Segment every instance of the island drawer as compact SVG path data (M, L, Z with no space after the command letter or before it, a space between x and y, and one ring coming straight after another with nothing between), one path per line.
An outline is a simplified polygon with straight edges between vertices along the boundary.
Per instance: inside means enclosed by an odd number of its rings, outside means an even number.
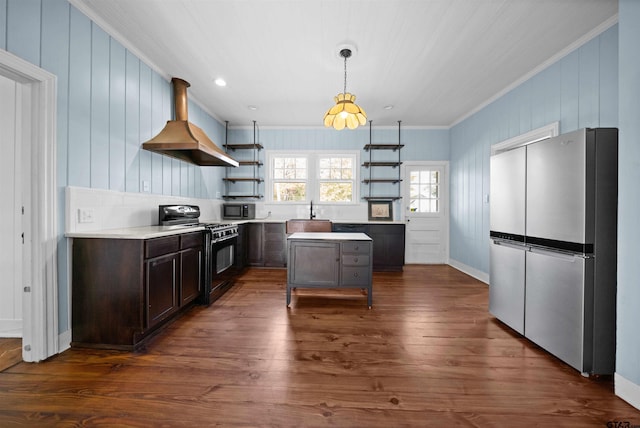
M369 254L343 254L341 258L343 266L369 266L370 262Z
M370 250L370 242L365 241L359 242L361 241L353 241L349 242L342 242L342 252L347 253L368 254Z
M357 285L368 286L370 282L370 267L350 267L342 266L342 276L341 281L342 285Z

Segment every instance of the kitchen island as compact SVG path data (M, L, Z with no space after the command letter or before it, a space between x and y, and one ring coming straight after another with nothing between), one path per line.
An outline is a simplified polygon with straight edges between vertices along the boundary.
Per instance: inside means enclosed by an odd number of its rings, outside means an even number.
M364 233L321 233L316 232L308 233L302 232L292 234L287 238L288 250L286 303L288 307L291 302L291 290L298 288L358 288L367 290L367 307L372 308L372 239Z

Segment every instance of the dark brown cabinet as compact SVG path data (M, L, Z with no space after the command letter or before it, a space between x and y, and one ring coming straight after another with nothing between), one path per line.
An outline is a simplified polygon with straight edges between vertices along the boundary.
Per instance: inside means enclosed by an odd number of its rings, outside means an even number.
M405 260L405 225L401 223L396 223L392 224L388 223L382 224L360 223L337 223L333 222L332 231L337 232L365 233L373 239L373 271L402 271Z
M145 285L147 305L146 327L152 327L170 315L177 310L179 306L177 285L178 281L177 274L177 270L179 266L179 255L175 254L171 254L150 259L145 261Z
M286 267L286 227L285 223L264 223L264 265L270 267Z
M132 349L138 346L161 326L192 305L202 288L204 232L194 232L178 235L149 239L76 238L72 242L72 345L125 349Z
M251 223L247 224L249 233L247 254L248 256L248 264L251 266L274 267L286 267L286 232L285 223L281 222L267 222L265 223Z

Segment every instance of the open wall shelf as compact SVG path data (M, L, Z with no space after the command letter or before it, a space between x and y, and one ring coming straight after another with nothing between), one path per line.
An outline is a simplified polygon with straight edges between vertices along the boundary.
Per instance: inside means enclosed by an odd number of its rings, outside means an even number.
M263 162L260 157L260 153L263 147L260 143L256 142L256 133L257 125L255 120L253 123L254 128L253 143L248 143L230 144L226 142L223 146L227 152L232 151L241 151L244 153L238 155L239 166L235 168L226 167L225 172L225 177L222 179L225 184L225 190L224 199L262 199L262 194L260 194L260 184L264 181L261 168L263 166ZM228 128L228 121L226 124L226 131Z
M362 183L369 186L369 191L367 196L363 196L363 200L394 200L401 199L401 190L399 184L402 180L400 166L402 165L401 156L401 150L404 146L400 140L400 133L401 121L398 121L398 142L385 144L372 144L372 121L369 121L370 143L364 146L364 150L369 153L369 157L368 161L363 162L362 166L368 169L369 173L368 178L363 179ZM374 189L374 183L397 185L397 193L392 195L379 193L379 189ZM374 154L380 151L384 151L397 152L397 157L385 156L384 159L378 159L374 160ZM397 173L389 174L388 169L397 169ZM387 185L386 191L389 190Z

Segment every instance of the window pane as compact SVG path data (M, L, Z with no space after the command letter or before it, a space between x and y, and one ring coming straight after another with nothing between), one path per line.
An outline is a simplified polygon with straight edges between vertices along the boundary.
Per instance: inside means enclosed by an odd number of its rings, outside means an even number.
M274 183L273 188L273 201L304 201L306 198L306 183L302 182L288 182L284 183L280 182L281 183Z
M320 185L320 201L325 202L347 202L352 201L353 195L352 183L338 182L321 182Z

